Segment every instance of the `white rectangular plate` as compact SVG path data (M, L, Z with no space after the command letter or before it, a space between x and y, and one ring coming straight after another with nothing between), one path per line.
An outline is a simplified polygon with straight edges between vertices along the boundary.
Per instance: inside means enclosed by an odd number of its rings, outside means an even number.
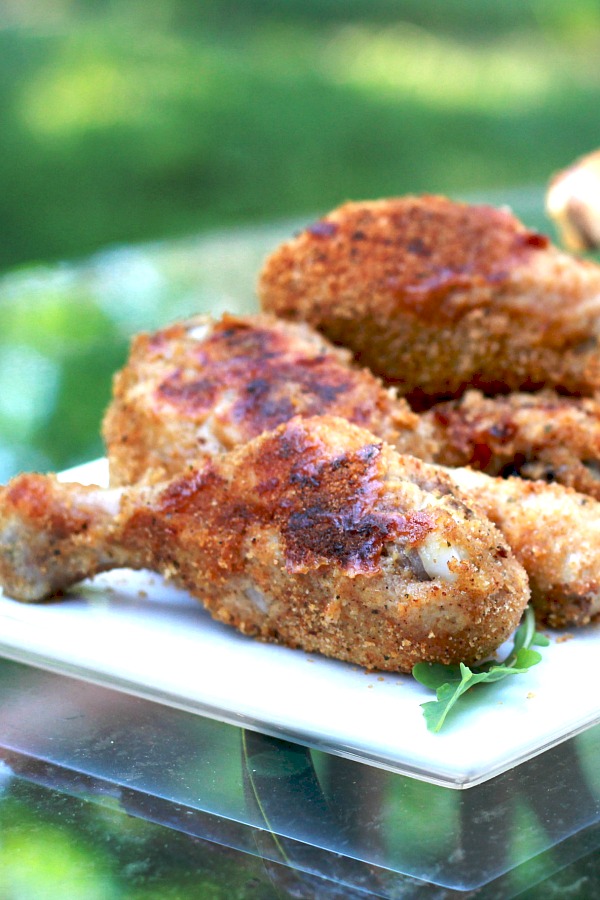
M542 649L543 662L526 674L472 692L438 735L427 732L420 704L433 696L408 676L367 672L351 665L304 652L258 642L212 620L199 603L151 573L120 570L84 583L67 600L37 605L22 604L0 595L0 654L9 658L70 675L240 726L246 727L449 787L470 787L510 768L600 721L600 696L596 684L596 668L600 653L600 628L581 629L572 636L553 634L550 647ZM64 479L103 483L107 475L104 460L65 473Z

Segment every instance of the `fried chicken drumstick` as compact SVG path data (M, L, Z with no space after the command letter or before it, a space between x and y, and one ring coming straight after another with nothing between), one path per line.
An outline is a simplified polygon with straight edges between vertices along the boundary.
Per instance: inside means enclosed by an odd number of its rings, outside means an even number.
M420 427L427 426L428 437L437 444L433 457L436 462L452 467L469 465L488 474L505 476L515 474L527 479L561 483L600 501L600 403L597 399L562 397L549 390L533 394L519 392L487 399L481 392L470 390L458 400L438 404L421 416Z
M554 627L586 625L600 616L600 502L561 486L513 478L493 478L467 468L447 469L454 485L462 491L474 508L496 523L528 574L532 601L538 622Z
M242 446L160 484L106 490L59 483L53 476L21 475L0 492L0 580L6 593L21 600L40 600L86 576L115 567L149 568L173 578L202 601L214 617L249 634L371 667L408 672L417 661L474 662L494 651L514 630L528 601L527 578L495 525L471 512L444 473L411 457L403 457L368 432L336 417L296 418Z
M156 473L173 476L198 459L246 442L266 427L288 419L294 413L334 414L353 420L404 453L453 464L486 457L490 466L506 465L512 447L514 464L529 440L528 464L547 465L550 459L565 480L589 477L590 486L596 486L584 462L598 447L598 414L591 400L584 411L570 398L527 395L534 411L529 425L515 396L489 401L473 392L462 400L417 416L370 372L352 367L347 354L339 352L308 329L263 316L238 318L226 315L219 323L196 318L135 339L128 363L115 380L115 397L107 414L104 430L113 484L125 484ZM512 521L508 541L536 587L535 598L539 621L576 625L586 623L600 613L600 559L594 521L600 522L600 504L589 501L585 516L572 515L587 500L564 489L529 488L515 479L511 489ZM508 520L502 512L506 500L495 478L462 478L459 469L446 473L503 528ZM549 530L548 509L559 519ZM546 534L552 534L552 547L540 552L547 540ZM542 584L550 599L542 599ZM572 466L563 466L570 453ZM564 524L559 512L565 506ZM578 566L564 563L579 559ZM494 427L493 408L498 403Z
M102 425L113 484L130 484L153 473L157 478L176 473L191 460L227 451L298 415L337 415L368 429L403 453L448 466L470 465L492 475L517 473L523 477L556 481L600 499L600 403L596 400L559 397L551 391L488 398L472 390L459 400L436 405L429 412L415 416L406 403L367 370L353 366L349 352L335 347L308 326L283 321L267 315L243 316L226 315L217 321L198 316L155 332L135 336L127 363L114 379L113 398Z
M264 310L285 318L310 323L337 344L349 347L357 360L397 388L417 408L425 408L440 400L459 396L470 386L490 394L547 387L567 394L589 396L600 388L600 267L560 252L543 236L527 229L508 210L453 202L437 195L345 204L276 249L266 261L259 276L258 293Z
M130 484L151 473L164 476L176 473L189 462L234 448L298 415L309 416L325 414L342 417L373 432L400 451L426 459L434 458L434 446L428 434L432 426L420 424L418 417L371 373L352 366L350 352L336 348L309 326L285 322L268 315L243 317L227 315L216 321L200 315L150 334L140 334L134 338L128 362L113 380L113 400L104 418L103 433L109 459L112 484Z

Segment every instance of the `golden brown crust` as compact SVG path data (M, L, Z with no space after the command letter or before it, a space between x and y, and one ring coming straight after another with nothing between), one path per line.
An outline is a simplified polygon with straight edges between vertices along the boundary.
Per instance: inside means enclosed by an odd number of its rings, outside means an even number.
M424 196L345 204L274 251L266 261L259 276L258 291L263 309L281 316L310 323L336 343L349 347L359 362L393 384L416 405L426 406L435 400L459 395L469 386L492 392L553 386L565 392L588 394L600 386L600 370L596 335L600 273L597 268L559 253L544 237L530 231L506 210L456 203L442 197Z
M266 315L239 317L226 315L218 321L197 317L151 334L141 334L134 339L129 360L114 380L114 397L104 420L103 430L113 485L132 483L153 472L156 478L177 472L190 461L226 451L298 415L336 414L369 429L401 451L431 457L434 448L407 404L397 398L371 373L352 366L349 353L338 349L307 326L287 323Z
M444 473L411 457L403 457L370 433L337 417L297 418L235 450L178 475L170 482L101 493L40 476L22 476L0 495L0 532L19 537L20 556L11 555L6 539L0 545L4 586L21 585L26 599L39 599L81 577L109 567L110 561L136 568L151 568L177 581L200 599L216 618L259 638L319 652L371 668L408 672L417 661L474 662L492 652L513 632L528 600L527 578L499 531L486 519L474 515ZM81 516L94 533L94 541L81 541ZM49 572L47 562L58 537L61 552ZM107 511L119 496L116 516Z
M600 500L600 403L594 398L564 398L549 390L534 394L517 393L487 399L479 391L469 391L459 400L438 404L422 416L422 422L428 422L437 440L436 462L449 466L470 465L491 475L519 475L529 479L560 483Z
M552 627L581 626L600 619L600 503L561 485L552 485L515 478L491 478L472 469L447 469L450 477L478 511L487 516L498 526L528 574L537 621Z
M511 395L491 399L471 390L460 401L441 405L416 417L403 401L398 401L374 376L351 367L348 353L337 351L310 329L259 316L243 318L225 317L222 321L194 320L136 340L131 359L117 379L117 397L109 414L109 453L115 474L123 481L139 478L150 468L175 474L198 461L198 432L201 428L204 455L218 454L237 441L243 443L269 423L255 397L254 385L261 384L260 399L269 401L269 414L286 415L293 409L335 411L346 417L361 409L360 424L366 411L371 432L379 438L394 442L396 448L449 465L474 464L493 474L517 471L531 478L551 477L594 495L598 490L597 469L600 447L600 421L595 400L564 398L550 392ZM529 526L510 532L513 549L526 564L533 585L543 583L552 601L552 620L575 625L596 603L576 572L551 573ZM324 522L317 519L307 482L304 511L297 509L296 521L315 542L323 538ZM578 552L579 544L586 541L586 528L563 535L563 555ZM216 506L230 523L232 541L238 533L238 514L221 494ZM497 496L496 484L489 478L479 485L479 494L486 494L492 512ZM521 514L517 496L513 516L527 518L527 505ZM345 543L331 529L331 541L342 549ZM130 435L126 444L117 440L121 427ZM306 376L306 370L320 379L314 386ZM222 543L223 521L216 530ZM222 391L228 392L228 403L222 402ZM210 520L211 508L202 514ZM171 540L166 534L158 542ZM209 558L220 558L216 550ZM543 491L536 502L543 503Z
M147 505L123 506L125 544L151 550L152 564L199 596L215 617L261 639L281 642L374 668L408 671L417 660L474 661L490 652L515 628L529 596L525 577L498 531L472 514L444 474L414 458L401 457L371 434L337 418L321 417L293 420L226 455L207 461L201 469L179 475ZM441 542L449 564L438 563L443 576L428 574L424 566Z

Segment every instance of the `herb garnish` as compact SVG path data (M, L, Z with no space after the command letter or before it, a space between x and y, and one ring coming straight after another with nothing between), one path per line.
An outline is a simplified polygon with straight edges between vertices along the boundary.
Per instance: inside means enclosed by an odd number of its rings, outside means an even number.
M412 668L412 675L420 683L436 692L437 700L421 703L428 730L434 732L440 731L449 713L461 696L477 684L492 683L499 681L510 675L522 674L541 661L541 654L530 647L535 646L548 646L549 639L535 630L535 619L533 610L531 606L526 609L523 620L515 633L513 647L510 653L503 662L489 661L472 669L463 664L447 666L442 664L418 663Z

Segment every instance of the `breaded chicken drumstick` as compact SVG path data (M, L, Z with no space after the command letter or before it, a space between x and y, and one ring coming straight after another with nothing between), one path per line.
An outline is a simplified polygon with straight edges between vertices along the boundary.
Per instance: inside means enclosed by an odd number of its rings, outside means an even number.
M118 566L153 569L174 579L202 601L214 617L251 635L371 667L408 672L417 661L474 662L494 651L514 630L528 601L527 577L499 532L487 519L474 515L442 472L413 458L401 456L370 433L338 418L297 418L227 454L217 457L164 483L109 490L62 484L51 476L21 475L0 492L0 582L7 594L28 602L42 599L84 577Z
M469 499L469 503L496 523L528 573L537 620L552 627L586 624L600 616L600 503L586 496L558 485L552 485L513 478L492 478L467 468L448 470L452 481Z
M308 326L279 320L268 315L242 316L224 315L219 321L200 315L150 334L135 336L128 361L114 379L113 398L102 424L113 484L129 484L147 476L163 477L177 472L190 461L229 450L298 415L337 415L369 429L401 452L448 466L471 465L492 475L517 473L524 477L560 482L600 499L600 402L590 399L563 398L549 391L487 398L477 391L470 391L460 400L438 405L419 416L368 370L353 366L349 352L335 347Z
M275 250L267 259L259 276L258 293L264 310L285 318L310 323L337 344L349 347L358 361L395 386L417 407L424 408L438 400L460 396L469 386L493 393L549 387L568 394L589 396L600 388L600 267L560 252L543 236L527 229L508 210L458 203L437 195L346 203Z
M200 315L150 334L136 335L126 366L114 377L113 398L103 421L103 434L109 459L112 484L130 484L151 473L160 476L174 474L191 461L225 452L296 416L335 415L365 427L403 453L433 460L435 449L428 423L421 424L418 417L371 373L352 366L349 351L336 348L307 325L286 322L268 315L240 316L225 315L218 321Z
M471 466L492 475L518 475L527 479L561 483L600 501L600 403L597 399L562 397L550 390L530 394L519 392L487 398L478 391L470 390L458 400L437 404L421 416L420 425L437 445L433 457L436 462L449 466Z
M572 477L588 470L575 452L587 453L594 445L594 430L585 435L593 417L569 410L570 398L557 398L545 413L540 400L530 395L535 408L530 433L510 398L497 400L499 434L489 436L485 448L478 408L492 421L488 402L472 393L454 407L454 420L445 406L443 419L435 410L417 417L369 372L352 367L347 356L307 329L262 316L242 318L227 316L222 320L192 319L151 335L137 336L128 363L115 380L115 398L108 411L104 429L113 484L123 484L153 475L174 475L197 460L245 442L295 413L343 416L365 426L379 438L393 444L397 450L433 461L469 453L468 440L473 439L480 459L485 449L491 464L502 456L502 434L507 441L507 416L514 416L509 435L516 449L530 436L548 429L548 459L565 461L567 451L556 448L556 428L562 441L571 435ZM572 510L588 501L564 489L546 490L545 484L533 491L516 480L512 487L513 515L519 523L521 492L524 498L522 529L511 525L509 542L535 585L544 585L551 600L551 612L539 589L535 594L541 620L581 625L600 613L600 551L593 522L600 521L600 503L589 502L585 516L570 515ZM460 481L461 473L450 469L447 474L488 510L505 501L495 479L483 476ZM547 532L547 509L559 515L559 521ZM552 535L552 555L538 551L547 539L546 532ZM552 565L552 560L580 560L581 566ZM532 447L540 461L547 461L543 443ZM560 525L561 503L565 506L567 526Z

